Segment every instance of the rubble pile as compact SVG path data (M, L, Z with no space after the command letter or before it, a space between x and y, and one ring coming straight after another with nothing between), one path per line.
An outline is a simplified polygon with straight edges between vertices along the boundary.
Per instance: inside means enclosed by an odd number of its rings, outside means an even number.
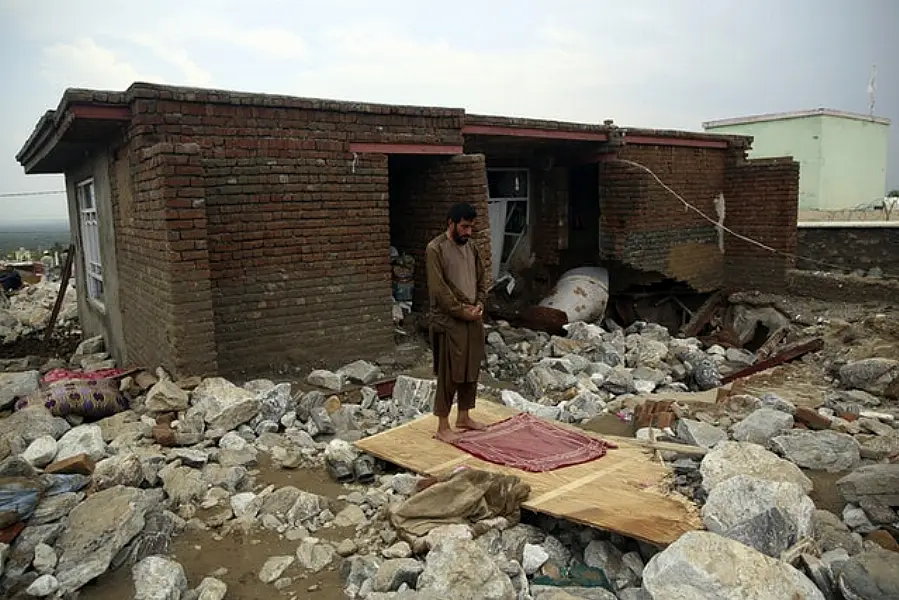
M438 484L408 473L378 474L375 462L350 443L428 413L436 390L434 381L400 375L385 392L380 366L359 360L334 371L315 370L306 377L312 391L297 391L293 385L260 379L238 385L220 377L176 381L162 370L124 372L113 375L128 409L95 421L73 409L58 417L42 403L47 386L39 371L2 374L0 397L8 409L27 396L29 406L0 419L0 593L5 597L72 598L91 581L117 568L130 571L135 598L220 599L229 597L224 574L190 581L171 550L176 535L209 531L219 539L266 531L294 544L295 551L268 556L256 577L261 594L303 598L317 589L301 582L310 574L338 570L346 597L371 600L440 598L534 600L631 600L683 598L877 600L899 597L899 361L881 357L836 361L828 366L834 383L816 407L799 406L774 393L753 395L734 386L715 403L693 403L665 399L671 394L718 388L723 378L759 361L748 351L671 336L665 328L640 321L627 328L571 323L564 338L500 324L489 331L487 367L494 377L517 382L519 391L483 387L481 391L511 407L568 423L583 423L603 414L636 422L642 405L672 416L636 430L671 470L671 493L689 495L697 504L706 530L688 533L666 548L543 516L511 514L411 531L398 525L397 511ZM332 499L292 485L266 485L259 473L268 464L285 471L326 470L347 492ZM67 364L44 365L95 371L115 367L98 338L85 341ZM815 505L813 471L839 473L836 485L846 507L838 515ZM656 449L655 441L681 443Z
M59 292L59 283L45 280L31 285L26 285L7 295L0 290L0 344L11 344L23 338L41 331L46 327ZM57 327L65 328L77 323L77 294L74 286L69 285L66 290L62 305L56 323Z

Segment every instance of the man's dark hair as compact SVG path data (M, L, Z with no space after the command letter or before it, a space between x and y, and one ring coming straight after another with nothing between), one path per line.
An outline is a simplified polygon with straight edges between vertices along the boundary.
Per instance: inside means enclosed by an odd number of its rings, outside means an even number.
M448 221L452 221L455 225L464 220L471 221L475 220L477 216L477 211L473 206L467 203L456 203L449 210L447 216Z

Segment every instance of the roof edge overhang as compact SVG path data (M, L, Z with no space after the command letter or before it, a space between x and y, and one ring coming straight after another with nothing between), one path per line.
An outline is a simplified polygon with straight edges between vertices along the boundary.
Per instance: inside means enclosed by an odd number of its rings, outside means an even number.
M751 124L794 119L798 119L822 116L854 120L888 126L892 123L889 118L824 108L786 112L761 114L707 121L702 123L703 129L712 129L724 127Z
M70 89L65 92L57 109L45 112L36 125L32 133L16 155L16 159L28 174L62 173L67 165L72 152L100 142L120 124L131 120L131 111L121 93L99 92L88 90Z

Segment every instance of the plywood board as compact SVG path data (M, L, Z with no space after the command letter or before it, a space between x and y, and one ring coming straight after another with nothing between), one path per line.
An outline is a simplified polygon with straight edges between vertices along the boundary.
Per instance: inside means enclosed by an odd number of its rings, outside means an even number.
M436 418L429 415L388 431L358 441L354 444L360 449L384 460L421 474L435 475L458 465L513 474L531 486L531 493L523 508L610 531L652 543L664 545L672 542L685 533L702 527L696 506L682 495L665 491L669 470L645 448L618 438L613 440L619 447L598 460L543 473L531 473L482 461L450 445L433 438L437 423ZM489 402L481 402L471 415L482 422L492 423L513 415L517 411Z

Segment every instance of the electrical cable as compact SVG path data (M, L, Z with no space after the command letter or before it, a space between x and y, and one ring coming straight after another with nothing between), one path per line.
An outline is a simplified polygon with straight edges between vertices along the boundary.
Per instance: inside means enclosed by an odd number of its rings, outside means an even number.
M661 186L681 202L688 209L693 211L719 229L741 240L759 247L765 250L788 258L801 260L841 271L847 271L847 267L778 250L750 237L738 233L705 214L698 208L688 202L679 194L664 182L649 168L639 163L625 159L617 158L613 161L624 163L639 168L647 173ZM882 278L899 279L899 274L882 273Z

